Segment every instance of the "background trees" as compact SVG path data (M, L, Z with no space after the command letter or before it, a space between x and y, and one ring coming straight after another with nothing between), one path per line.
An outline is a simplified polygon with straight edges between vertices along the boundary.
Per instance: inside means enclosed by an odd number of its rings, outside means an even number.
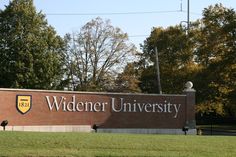
M236 114L235 110L236 104L235 98L236 84L236 29L236 13L233 9L229 9L224 7L220 4L216 4L215 6L210 6L203 11L203 18L201 21L200 30L195 40L198 45L197 49L195 50L196 62L201 66L201 70L196 78L196 87L200 89L198 89L198 111L203 112L213 111L217 114L231 116Z
M136 93L140 93L141 91L140 87L139 86L140 82L140 78L142 70L140 70L140 68L137 62L133 62L128 64L127 65L122 73L120 73L116 79L115 83L115 87L113 91L118 92L125 92L130 93L128 92Z
M49 89L56 88L60 82L62 75L63 59L62 55L63 49L63 43L62 39L58 36L52 27L48 25L44 15L41 13L37 13L32 0L12 0L9 4L4 10L0 12L0 74L0 87L26 88Z
M150 36L145 41L143 49L144 51L142 60L146 65L141 78L141 87L143 91L148 92L156 93L157 89L156 72L156 56L154 50L155 47L157 47L159 58L162 88L164 93L180 93L183 88L184 83L189 79L193 72L192 69L195 65L193 61L194 56L193 54L194 44L191 39L193 34L186 35L184 28L180 26L176 26L174 27L169 27L165 29L161 28L154 28Z
M41 13L37 13L32 0L12 0L4 10L0 11L0 87L25 88L52 89L62 89L67 88L71 90L104 91L157 93L156 66L154 48L157 47L159 55L162 88L164 93L182 93L183 86L185 82L190 80L194 82L194 87L197 92L197 111L203 115L213 111L216 115L236 118L236 12L232 9L226 8L219 4L203 9L203 18L192 23L187 35L186 30L180 25L163 28L158 27L152 29L149 37L144 41L143 48L143 53L139 53L139 59L135 58L136 50L134 46L128 42L128 35L117 28L112 26L109 20L105 21L100 18L93 19L82 27L79 31L65 36L63 40L46 21L45 16Z
M117 75L124 68L126 64L129 60L133 60L134 55L136 52L135 48L133 44L128 43L128 38L127 34L122 32L119 28L116 28L111 25L109 20L104 21L100 18L95 18L97 19L92 20L83 26L78 33L69 34L65 37L65 41L67 45L67 50L65 53L67 57L67 69L69 69L67 76L67 79L71 80L72 84L74 90L94 90L98 91L105 90L111 90L114 86L114 82Z
M193 23L190 28L188 35L185 34L185 30L181 26L169 27L165 29L161 28L154 28L149 37L145 40L143 50L144 50L142 62L145 60L146 65L143 71L141 79L141 90L149 92L155 92L157 85L155 79L155 56L153 52L154 47L157 47L159 54L162 88L165 93L182 93L183 83L188 80L192 80L197 91L197 111L202 115L212 113L219 116L224 116L235 117L236 113L236 85L236 50L236 14L234 10L223 7L220 3L214 6L210 6L203 11L203 18Z

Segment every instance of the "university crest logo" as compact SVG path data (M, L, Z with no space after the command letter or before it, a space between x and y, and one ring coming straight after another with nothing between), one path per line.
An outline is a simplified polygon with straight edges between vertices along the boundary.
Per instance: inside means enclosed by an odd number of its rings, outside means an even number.
M32 106L32 96L30 95L17 95L16 100L16 107L19 112L23 114L27 113L29 110L30 112L30 110Z

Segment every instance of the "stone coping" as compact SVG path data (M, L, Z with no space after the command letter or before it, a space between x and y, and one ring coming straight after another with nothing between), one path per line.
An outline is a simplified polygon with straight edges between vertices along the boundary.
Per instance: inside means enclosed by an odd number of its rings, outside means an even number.
M92 92L76 91L70 91L54 90L46 90L30 89L24 89L8 88L0 88L0 91L7 91L24 92L35 92L52 93L57 93L74 94L82 94L99 95L132 95L130 96L134 95L138 95L142 96L140 95L149 96L177 96L184 97L187 95L183 94L155 94L139 93L122 93L106 92Z

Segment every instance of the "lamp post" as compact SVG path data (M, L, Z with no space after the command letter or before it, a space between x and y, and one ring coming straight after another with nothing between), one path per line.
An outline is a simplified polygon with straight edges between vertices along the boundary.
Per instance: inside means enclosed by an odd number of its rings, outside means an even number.
M156 62L157 77L158 90L158 94L162 94L162 91L160 79L160 73L159 64L158 51L156 46L155 48Z

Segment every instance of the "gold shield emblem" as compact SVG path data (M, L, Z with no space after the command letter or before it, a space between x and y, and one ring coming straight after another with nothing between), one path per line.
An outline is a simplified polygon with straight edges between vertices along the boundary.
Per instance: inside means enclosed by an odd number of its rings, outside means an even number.
M27 113L31 108L32 106L32 96L30 95L17 95L17 102L16 107L19 112L23 114Z

